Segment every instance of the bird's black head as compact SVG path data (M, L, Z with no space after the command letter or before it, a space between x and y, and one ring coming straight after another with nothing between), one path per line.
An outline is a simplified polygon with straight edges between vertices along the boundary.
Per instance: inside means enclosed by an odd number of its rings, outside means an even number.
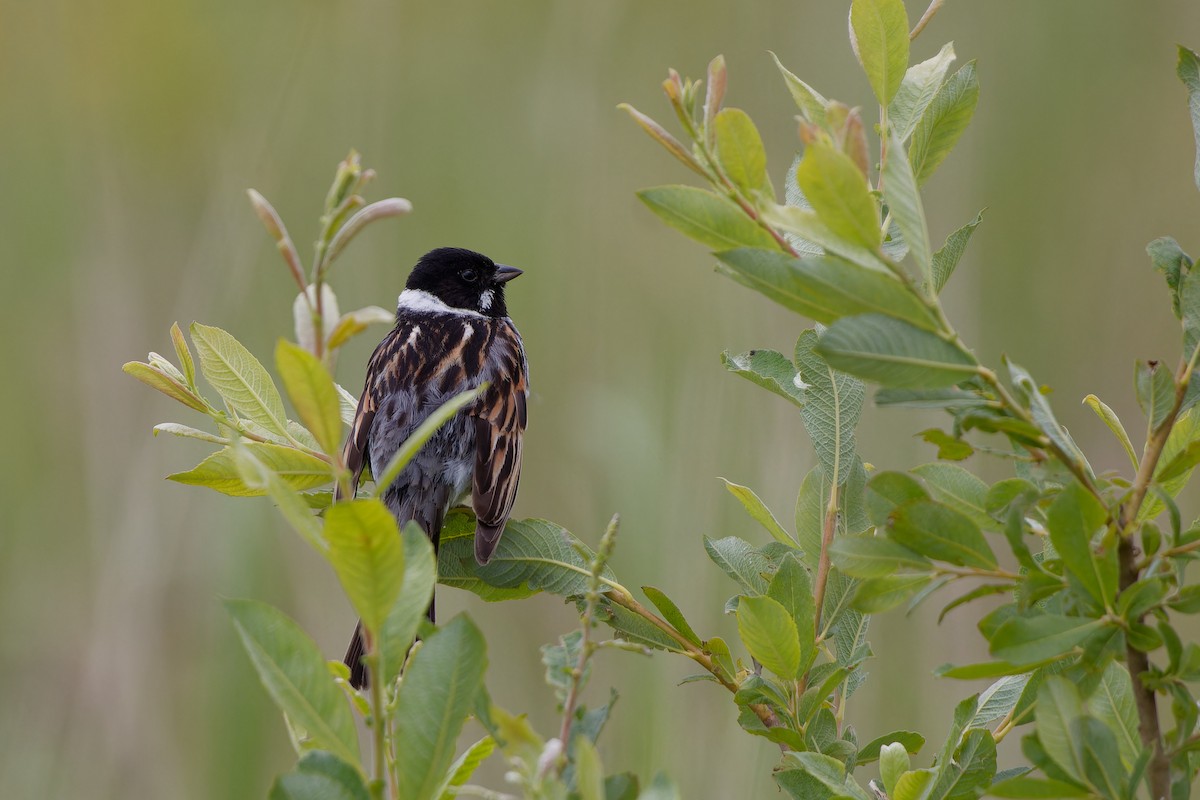
M504 289L504 284L523 273L519 269L494 263L491 259L479 253L460 248L445 247L432 250L421 258L410 274L405 289L427 293L451 308L476 312L491 317L507 317Z

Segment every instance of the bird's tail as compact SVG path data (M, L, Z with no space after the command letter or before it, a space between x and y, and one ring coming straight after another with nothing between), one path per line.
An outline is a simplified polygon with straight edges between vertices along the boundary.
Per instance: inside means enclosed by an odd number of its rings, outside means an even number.
M363 658L366 652L365 642L362 632L362 625L361 620L356 625L355 630L344 657L344 662L350 670L350 684L356 689L365 689L368 685L368 674Z
M343 660L350 671L350 683L353 688L361 690L369 687L369 674L363 659L367 652L361 620L357 624ZM426 615L431 624L435 622L435 605L432 596Z
M360 619L344 656L344 662L351 671L350 684L356 689L363 689L369 686L368 670L363 662L367 650ZM406 517L416 520L430 538L436 556L439 546L440 534L443 522L443 514L438 511L428 523L414 514L400 515L401 520ZM431 597L426 616L431 623L435 623L435 598ZM489 558L495 547L494 543L488 553Z

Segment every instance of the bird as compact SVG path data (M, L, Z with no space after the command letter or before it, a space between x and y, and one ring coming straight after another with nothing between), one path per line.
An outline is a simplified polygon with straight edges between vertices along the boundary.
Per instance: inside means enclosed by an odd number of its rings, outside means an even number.
M524 272L467 249L445 246L424 254L413 267L398 298L395 326L384 336L368 362L364 386L342 457L350 474L349 493L355 495L365 467L379 476L408 436L440 405L462 392L488 384L482 395L453 416L418 452L380 497L401 527L410 520L418 523L432 542L436 553L444 519L449 509L468 498L477 517L473 554L481 566L493 556L512 510L521 472L523 436L527 425L528 367L522 339L508 314L504 287ZM362 660L365 650L360 620L345 656L352 687L363 689L370 680ZM434 622L433 600L426 615Z

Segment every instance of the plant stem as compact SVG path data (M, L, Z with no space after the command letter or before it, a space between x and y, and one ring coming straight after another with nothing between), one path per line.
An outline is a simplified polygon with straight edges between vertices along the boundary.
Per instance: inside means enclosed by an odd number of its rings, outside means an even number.
M736 203L749 218L770 234L783 251L799 258L799 254L788 242L785 236L763 220L752 202L748 200L720 167L719 161L710 150L706 140L702 137L693 136L693 140L699 145L709 173L709 180L717 188L721 189L729 199Z
M379 670L380 660L376 638L367 632L367 639L369 647L368 663L372 712L372 726L374 746L374 780L381 785L385 785L387 780L386 751L386 736L385 713L382 682L380 678L381 671Z
M1150 667L1147 654L1126 643L1126 665L1131 678L1133 694L1138 714L1138 731L1144 747L1153 752L1146 770L1153 797L1159 800L1170 797L1170 765L1163 743L1154 691L1146 687L1141 677ZM1139 574L1135 561L1136 551L1132 537L1121 536L1118 547L1118 555L1120 567L1119 584L1122 593L1138 580Z
M827 506L823 525L821 547L814 591L815 623L815 630L820 631L823 612L823 605L830 566L830 556L829 552L832 545L835 532L838 509L838 487L836 482L831 489L829 502Z
M1022 720L1032 712L1035 706L1031 704L1024 709L1020 715L1014 716L1015 706L1001 721L1001 722L993 732L993 737L997 744L1001 742Z
M563 708L563 718L559 739L562 745L563 758L560 759L559 768L560 776L568 763L568 748L572 723L588 662L595 650L595 646L590 637L595 611L600 599L602 586L601 575L615 545L615 540L619 525L619 515L614 515L609 524L591 564L591 572L584 610L581 619L581 637L579 658L572 671L569 689Z
M1142 460L1128 499L1121 507L1118 520L1119 544L1118 555L1120 567L1119 588L1122 593L1139 580L1141 571L1133 538L1139 513L1151 484L1166 443L1177 420L1184 401L1195 360L1194 356L1189 360L1182 360L1175 379L1176 388L1174 403L1164 419L1151 433L1144 447ZM1159 723L1155 692L1144 684L1141 675L1150 669L1148 655L1126 643L1126 664L1132 680L1134 697L1139 719L1139 734L1143 745L1153 753L1146 771L1154 798L1167 798L1170 793L1170 761L1166 752Z
M1146 569L1157 559L1168 558L1186 554L1192 552L1200 548L1200 538L1184 545L1177 546L1158 553L1153 557L1144 557L1136 565L1139 572Z
M1017 581L1021 580L1023 576L1004 569L986 569L967 567L961 567L939 564L934 568L937 573L952 575L957 577L990 578Z
M240 419L231 419L229 415L221 411L205 401L209 409L206 413L217 423L233 429L242 437L255 442L278 445L278 442L250 430L243 425ZM285 437L292 447L313 457L330 464L336 463L330 456L306 446L289 434Z
M932 19L945 2L945 0L931 0L930 4L909 35L910 41L915 40Z

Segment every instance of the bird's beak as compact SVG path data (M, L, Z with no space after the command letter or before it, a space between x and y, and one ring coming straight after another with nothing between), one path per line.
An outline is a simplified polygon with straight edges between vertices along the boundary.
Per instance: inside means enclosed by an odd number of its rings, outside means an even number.
M496 264L495 279L497 282L503 284L523 274L522 270L515 267Z

